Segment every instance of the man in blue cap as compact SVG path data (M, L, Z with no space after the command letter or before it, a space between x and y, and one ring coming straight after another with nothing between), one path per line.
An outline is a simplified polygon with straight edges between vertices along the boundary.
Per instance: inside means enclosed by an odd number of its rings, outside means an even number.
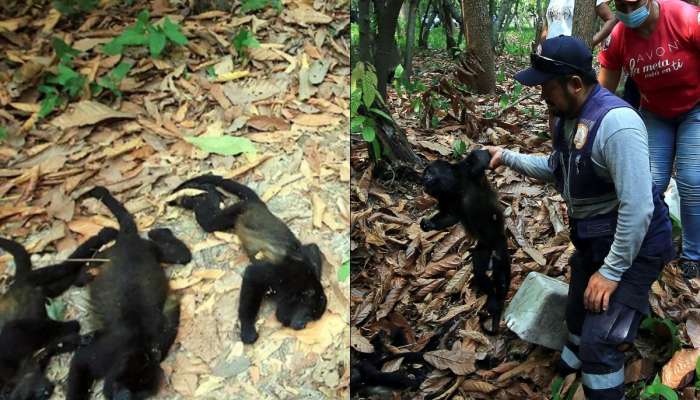
M606 400L624 399L624 351L635 338L642 316L649 313L648 295L651 285L658 277L663 266L674 257L671 235L671 221L660 191L652 183L644 123L633 108L597 83L590 50L580 39L568 36L560 36L544 41L535 53L531 54L531 67L515 75L515 79L525 85L541 87L542 96L553 116L553 153L548 156L523 155L497 147L487 147L492 156L491 169L503 164L528 176L554 183L567 205L570 223L570 237L576 249L570 260L571 274L566 313L566 319L569 335L559 363L559 370L563 375L581 370L584 389L587 399Z

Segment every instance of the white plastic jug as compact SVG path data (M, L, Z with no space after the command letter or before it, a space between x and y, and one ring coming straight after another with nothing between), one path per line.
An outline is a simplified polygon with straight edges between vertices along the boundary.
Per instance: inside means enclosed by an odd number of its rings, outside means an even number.
M506 309L504 318L508 328L515 333L523 340L555 350L561 350L566 340L568 334L565 321L565 314L568 291L568 284L543 274L533 271L528 274Z

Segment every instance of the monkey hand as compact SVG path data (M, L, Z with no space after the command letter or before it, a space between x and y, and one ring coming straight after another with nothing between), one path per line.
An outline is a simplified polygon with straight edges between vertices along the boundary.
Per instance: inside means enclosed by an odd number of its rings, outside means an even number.
M242 327L241 330L241 338L242 342L246 344L250 344L254 343L257 339L258 335L254 327L250 326L246 326L248 327Z
M618 286L618 282L607 279L599 272L595 272L590 278L584 294L584 306L587 310L595 312L602 312L607 311L610 298Z
M429 219L427 218L425 218L421 220L420 224L421 230L425 232L430 231L435 229L434 223Z
M494 169L501 165L502 165L502 158L503 148L496 146L484 146L483 149L488 151L491 157L489 164L489 169Z

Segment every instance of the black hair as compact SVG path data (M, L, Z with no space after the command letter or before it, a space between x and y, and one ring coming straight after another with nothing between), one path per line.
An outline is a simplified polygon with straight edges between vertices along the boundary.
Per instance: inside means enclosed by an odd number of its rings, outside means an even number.
M590 86L598 83L597 78L594 71L592 70L586 73L580 72L576 72L571 74L558 76L557 79L560 85L564 87L568 81L570 79L576 76L580 78L585 86Z

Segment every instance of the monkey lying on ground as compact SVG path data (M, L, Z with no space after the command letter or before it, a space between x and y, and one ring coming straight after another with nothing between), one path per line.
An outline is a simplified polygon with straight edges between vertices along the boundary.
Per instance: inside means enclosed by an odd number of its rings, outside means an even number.
M294 329L303 329L309 321L320 319L325 311L327 300L320 281L322 264L320 250L316 244L302 245L283 221L273 215L255 192L243 184L214 175L205 175L188 180L177 187L175 192L185 188L194 188L205 190L205 194L180 198L175 204L195 211L196 219L205 231L209 232L226 230L232 228L241 241L243 248L252 263L245 270L240 297L239 316L241 327L241 340L248 344L256 341L258 336L254 325L263 297L270 290L277 305L276 316L281 323ZM235 195L240 199L237 203L222 210L219 206L222 199L216 187Z
M485 329L484 318L480 318L480 323L483 330L489 334L497 334L503 304L510 284L510 257L507 250L507 240L505 235L503 214L498 204L497 196L489 184L484 173L490 161L490 154L485 150L474 150L461 162L454 164L441 160L432 162L424 171L424 191L437 199L439 212L431 218L423 219L420 224L422 231L439 230L444 229L458 223L462 224L466 232L479 241L472 251L475 285L487 295L486 308L492 319L492 330ZM493 269L491 279L486 275L489 268Z
M134 219L123 206L104 187L96 187L84 195L102 200L119 222L119 229L115 244L97 256L110 259L102 265L98 274L89 286L91 309L97 320L99 329L93 333L90 342L76 351L71 363L68 380L67 400L87 400L94 380L104 378L103 393L107 399L113 400L143 399L157 392L162 375L161 362L166 356L175 339L179 323L179 303L175 296L170 294L168 281L160 262L186 264L192 259L187 247L172 234L169 229L156 229L149 232L150 241L139 236Z
M49 319L45 306L46 299L58 296L74 284L79 277L86 261L71 261L70 259L90 259L100 247L116 237L117 231L107 227L97 235L89 239L77 248L70 256L68 261L55 265L33 270L29 255L22 245L12 240L0 238L0 247L14 257L16 269L14 279L7 292L0 297L0 398L7 397L12 400L48 399L52 394L54 385L42 374L51 357L60 353L73 351L80 341L78 321L57 321ZM35 358L36 351L43 352Z

